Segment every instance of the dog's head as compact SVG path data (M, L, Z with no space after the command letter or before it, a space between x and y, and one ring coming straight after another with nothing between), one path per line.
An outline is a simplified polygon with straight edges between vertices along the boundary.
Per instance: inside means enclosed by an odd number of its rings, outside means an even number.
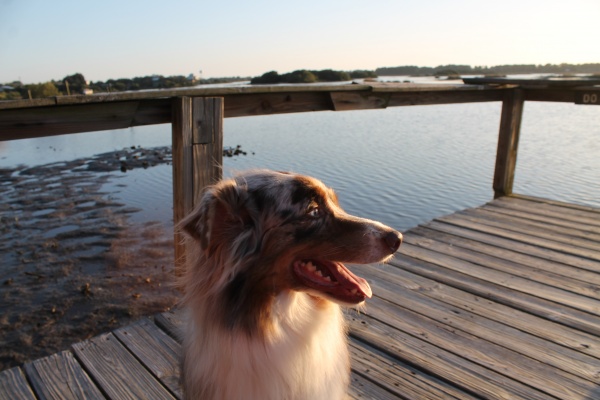
M197 208L179 225L193 238L200 251L201 262L197 263L193 274L202 274L202 278L212 290L222 292L236 303L260 301L286 290L305 291L315 296L343 304L359 304L372 294L367 281L350 272L343 263L368 263L384 261L390 258L400 245L402 238L400 233L377 222L352 216L341 209L334 191L315 178L295 174L261 170L244 173L210 187L205 191Z

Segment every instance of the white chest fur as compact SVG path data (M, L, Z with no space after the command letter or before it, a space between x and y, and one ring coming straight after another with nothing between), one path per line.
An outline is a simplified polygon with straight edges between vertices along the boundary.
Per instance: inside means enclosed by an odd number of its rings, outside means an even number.
M272 308L272 328L265 338L253 338L235 331L225 331L205 320L210 313L207 309L191 318L187 338L195 338L184 343L187 399L254 399L269 400L296 399L333 400L343 398L347 390L350 369L345 326L342 313L338 305L325 300L316 300L306 293L290 292L278 296Z

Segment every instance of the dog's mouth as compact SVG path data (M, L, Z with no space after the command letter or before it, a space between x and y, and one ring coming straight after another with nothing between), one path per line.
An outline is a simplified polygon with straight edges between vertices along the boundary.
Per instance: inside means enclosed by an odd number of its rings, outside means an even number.
M322 260L298 260L293 263L293 271L295 276L299 282L310 289L315 290L343 303L352 304L358 304L362 302L367 298L371 298L372 294L371 288L366 280L353 274L342 263Z

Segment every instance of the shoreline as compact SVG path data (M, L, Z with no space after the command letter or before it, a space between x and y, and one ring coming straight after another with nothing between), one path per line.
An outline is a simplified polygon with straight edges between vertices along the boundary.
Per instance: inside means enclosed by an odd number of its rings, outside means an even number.
M0 251L3 261L0 278L0 371L65 349L74 343L126 324L135 319L170 309L178 301L179 295L173 284L173 232L159 222L133 223L129 217L139 210L118 202L105 189L105 185L114 181L125 171L171 163L170 147L147 149L132 147L122 150L101 154L90 158L31 167L0 168Z

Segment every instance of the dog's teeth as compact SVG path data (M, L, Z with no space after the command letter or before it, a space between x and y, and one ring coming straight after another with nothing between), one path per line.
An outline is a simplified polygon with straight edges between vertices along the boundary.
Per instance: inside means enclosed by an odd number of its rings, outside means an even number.
M323 276L321 271L318 270L314 273L317 275L322 277Z
M323 279L326 281L331 282L331 278L328 276L327 276Z
M309 261L306 265L307 270L311 272L315 272L317 270L316 266L312 264L313 263Z

